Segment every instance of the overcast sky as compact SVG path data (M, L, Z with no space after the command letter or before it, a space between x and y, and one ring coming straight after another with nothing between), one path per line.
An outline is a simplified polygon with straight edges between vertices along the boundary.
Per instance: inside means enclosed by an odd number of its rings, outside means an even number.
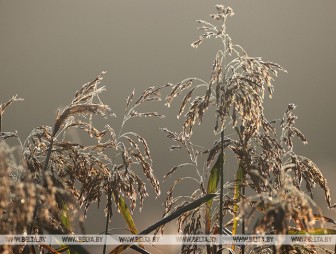
M181 0L157 1L152 0L132 1L49 0L11 1L0 0L0 101L2 102L17 94L26 100L6 112L3 127L5 131L18 130L23 140L37 125L52 125L55 118L56 109L69 103L77 89L104 70L108 72L103 82L108 88L104 99L118 115L122 114L125 99L134 88L139 92L148 86L165 84L169 82L175 83L193 75L208 80L213 58L220 44L212 42L203 45L197 50L190 47L190 43L197 39L199 34L195 20L200 19L208 19L208 14L214 12L214 6L219 3L232 6L236 15L229 20L229 32L234 42L240 44L252 56L260 56L264 59L279 63L287 70L288 74L281 74L275 83L275 92L272 100L266 100L265 109L269 118L280 118L288 103L292 102L298 105L296 113L300 116L297 123L308 139L308 145L296 147L298 152L314 160L328 177L335 198L336 194L335 179L336 154L335 149L335 99L336 83L335 78L336 56L336 0L315 1L297 0L284 0L280 1L264 0L219 1ZM142 133L149 139L150 145L154 148L153 157L160 162L158 177L168 170L165 165L174 158L162 144L165 139L158 134L151 134L168 123L150 120L146 122L141 120L139 126L144 126ZM161 199L150 204L157 209L162 209Z

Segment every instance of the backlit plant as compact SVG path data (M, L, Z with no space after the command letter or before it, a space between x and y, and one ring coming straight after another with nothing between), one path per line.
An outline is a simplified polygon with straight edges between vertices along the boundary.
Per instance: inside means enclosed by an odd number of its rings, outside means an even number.
M209 81L194 77L184 79L180 83L148 88L136 98L134 90L127 99L122 124L118 129L107 124L101 131L94 124L96 117L102 117L109 121L114 115L108 105L102 102L99 96L106 88L100 85L104 72L77 91L70 105L58 111L53 127L39 126L22 142L16 132L4 132L1 127L4 112L13 102L21 100L15 97L0 106L0 234L42 234L46 232L58 234L68 234L75 233L72 225L76 214L83 212L82 221L91 205L105 200L106 226L103 233L108 234L113 207L122 215L131 234L165 233L164 226L177 218L178 232L182 234L243 234L247 233L266 234L336 234L335 221L324 216L313 198L313 189L318 186L323 190L328 209L334 209L327 181L315 163L304 156L297 154L294 149L294 139L308 142L296 125L295 104L289 104L281 120L271 120L264 114L264 97L273 95L275 77L286 70L278 64L248 55L242 47L234 43L227 31L227 20L235 14L229 6L217 5L215 14L209 15L219 26L199 19L201 35L198 40L191 44L195 49L209 38L219 39L221 49L216 52ZM128 120L138 117L165 117L156 111L140 112L143 104L150 102L161 102L162 93L166 93L165 103L168 107L180 98L178 116L184 122L179 131L162 128L163 133L169 138L167 145L174 152L187 154L187 161L170 169L165 176L165 180L173 182L167 193L162 219L140 231L131 215L137 205L142 209L144 199L148 194L146 186L150 183L156 196L160 195L160 184L154 173L153 161L147 140L135 131L123 131ZM185 245L181 246L181 253L219 253L223 252L238 253L302 253L331 252L318 246L254 246L212 245L207 246ZM207 147L194 143L196 124L201 124L213 114L213 127L203 134L213 141L213 146ZM64 246L58 247L39 245L40 251L51 253L88 253L82 246ZM1 253L37 253L36 246L0 246ZM73 142L68 133L72 128L91 138L89 144ZM195 188L181 195L176 193L176 187L188 179L195 183ZM128 248L146 254L145 246L124 246L115 247L110 253L120 253ZM230 157L236 162L235 168L226 164ZM18 146L10 146L8 139L16 139ZM176 171L183 171L184 177L176 177ZM102 253L106 253L105 245Z

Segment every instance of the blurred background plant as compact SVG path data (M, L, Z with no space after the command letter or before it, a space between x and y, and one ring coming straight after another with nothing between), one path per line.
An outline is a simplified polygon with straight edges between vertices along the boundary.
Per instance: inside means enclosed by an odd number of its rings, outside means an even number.
M84 220L88 207L97 202L99 206L102 197L107 198L105 211L106 221L105 234L109 233L109 221L112 216L112 208L114 203L123 216L130 230L134 234L138 233L131 214L134 210L139 199L140 210L143 205L144 198L148 196L146 184L137 171L141 169L145 177L151 184L156 194L160 194L159 182L154 175L149 147L145 139L135 132L123 132L123 127L129 119L136 117L165 117L155 112L137 112L138 107L143 103L160 100L159 88L151 87L147 89L135 100L135 90L127 99L124 118L118 134L107 124L102 132L95 128L93 124L94 115L105 117L113 116L109 107L100 100L99 95L106 87L99 87L104 72L91 82L86 83L81 89L77 91L71 103L62 110L58 111L54 127L41 126L34 129L23 144L17 134L13 132L1 132L1 215L1 234L42 234L47 232L52 233L74 233L71 224L75 217L66 217L78 213L78 208L84 207L84 215L79 222ZM72 128L78 128L92 138L89 145L75 143L68 139L67 132ZM1 118L6 108L13 102L21 99L14 97L9 101L1 105ZM19 146L9 147L6 142L10 137L19 140ZM10 252L11 246L5 246L4 253ZM16 163L15 150L17 154L18 163ZM129 205L125 204L125 199L129 200ZM27 246L24 251L30 253ZM80 248L81 254L85 250Z

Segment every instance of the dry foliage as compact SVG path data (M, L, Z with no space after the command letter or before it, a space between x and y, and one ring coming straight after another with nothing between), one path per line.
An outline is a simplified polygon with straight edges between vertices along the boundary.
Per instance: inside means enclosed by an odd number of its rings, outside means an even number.
M99 98L105 87L100 85L104 72L78 90L70 104L58 112L53 126L40 126L34 129L23 143L16 132L4 132L1 128L2 115L13 102L22 100L15 96L7 102L0 105L0 234L41 234L45 231L59 233L72 233L71 223L82 206L85 214L91 205L106 199L105 213L107 218L105 233L108 233L108 221L112 216L113 205L122 214L132 233L138 233L131 214L137 206L143 207L149 181L156 195L160 195L160 184L154 173L153 164L149 146L145 138L133 131L123 132L128 120L137 117L165 117L156 111L142 112L138 110L144 103L161 100L161 92L168 87L165 105L169 106L181 96L177 117L183 119L182 129L178 132L162 128L163 133L172 141L171 151L188 153L188 161L175 166L168 171L164 178L173 177L173 182L167 193L162 219L138 234L146 234L154 230L164 233L164 224L177 218L178 232L184 234L237 234L238 224L243 234L247 231L259 234L285 234L327 232L329 227L336 225L335 221L322 215L313 198L313 189L318 185L324 193L328 208L334 209L327 181L316 164L309 159L296 153L294 149L294 138L308 143L303 134L295 125L295 104L289 104L281 121L271 121L265 116L263 107L265 92L272 98L274 87L273 82L279 71L286 72L280 65L249 56L239 44L234 44L227 31L226 21L235 14L229 6L217 5L215 14L210 15L212 21L221 23L217 26L209 22L198 20L202 34L191 46L196 48L209 38L220 39L222 47L215 56L209 82L198 78L188 78L176 84L170 84L160 87L148 87L137 99L134 90L127 99L122 124L118 129L107 124L101 131L94 126L93 115L109 120L113 115L109 106ZM316 246L267 246L242 248L237 246L221 246L230 252L267 253L306 253L329 252ZM210 107L216 113L212 130L207 133L213 140L213 146L206 148L193 143L193 133L196 123L201 124ZM226 179L225 185L220 186L219 180L225 160L222 152L231 150L237 161L236 180ZM219 253L218 246L183 245L180 253ZM74 143L67 134L70 129L79 130L92 139L89 145ZM176 187L185 181L193 181L197 187L185 195L175 195ZM21 246L1 246L1 253L21 253L28 250ZM116 247L115 254L129 247L139 251L139 246ZM185 177L174 178L176 172L183 169L187 172ZM17 140L19 144L16 148L8 145L7 139ZM222 188L226 191L221 201L218 194ZM234 131L234 135L224 136L227 130ZM221 218L226 223L221 232ZM142 174L138 175L138 169L142 169Z
M322 218L319 223L334 222L316 214L322 214L312 199L312 189L318 185L324 192L328 208L332 209L336 207L332 202L327 181L317 166L309 159L294 152L293 138L298 138L304 143L308 142L300 130L294 126L296 117L293 112L295 105L289 104L281 122L267 120L263 107L265 89L272 97L274 88L272 79L281 71L286 72L279 64L262 60L260 57L251 57L238 45L233 43L227 32L226 22L234 13L232 8L216 5L217 13L209 15L213 20L221 22L219 27L202 20L196 21L202 26L198 29L204 32L192 45L195 49L208 38L213 37L221 40L223 48L217 52L212 69L211 77L208 82L198 78L188 78L175 85L171 85L171 91L166 98L166 105L170 106L177 97L182 97L177 117L183 117L184 121L181 134L165 129L166 136L176 143L173 147L184 148L190 156L190 163L183 163L172 168L167 175L172 175L176 170L186 166L192 166L199 177L193 178L197 183L197 188L186 197L190 201L185 201L185 196L174 196L173 191L180 182L191 178L192 172L185 177L174 181L167 197L164 215L200 196L213 191L213 185L218 192L219 170L216 168L223 164L214 163L215 159L219 160L221 148L232 150L237 160L237 167L242 169L242 180L237 174L236 183L228 180L223 202L223 214L227 222L222 233L235 234L237 228L227 229L238 220L244 233L246 230L260 234L288 234L294 231L311 232L319 226L316 217ZM179 217L178 224L178 231L185 234L219 234L219 200L215 198L213 203L209 203ZM216 113L214 132L215 136L224 130L233 129L236 135L216 140L213 146L208 149L202 149L192 143L192 136L195 123L201 123L209 107L213 107ZM218 249L214 246L201 247L196 245L182 246L181 253L217 253ZM300 245L285 249L277 249L282 253L299 251ZM316 253L317 247L304 248L306 253ZM254 253L262 253L262 248L250 249ZM245 189L250 189L254 194L245 195ZM305 187L311 197L306 195Z
M40 126L34 129L22 144L16 132L0 132L1 191L0 196L0 234L12 234L37 233L41 234L45 231L71 233L72 229L62 223L63 213L71 211L76 212L77 208L84 207L84 216L89 206L104 198L108 199L105 211L107 216L111 217L114 203L119 210L119 198L123 197L129 200L131 212L136 208L138 198L141 209L144 199L148 194L144 180L137 172L137 168L142 169L144 176L151 184L156 194L160 196L160 189L159 182L153 173L151 154L146 140L140 135L135 132L123 132L123 127L129 119L136 117L165 117L157 112L138 112L137 110L143 103L160 100L160 88L151 87L147 89L135 100L135 91L127 98L124 118L118 134L112 127L107 124L103 130L98 130L93 124L93 115L97 115L105 118L113 116L109 106L103 103L98 95L105 90L105 86L98 86L103 78L104 72L92 81L85 84L76 93L71 103L58 113L53 128L46 126ZM68 138L67 131L72 128L80 130L91 137L92 144L88 145L74 143ZM5 140L9 138L16 138L21 144L16 148L9 147ZM10 104L18 99L14 96L10 101L1 105L1 115ZM10 246L5 246L4 252L8 253L12 250ZM18 164L15 157L19 158ZM13 150L17 152L16 157Z

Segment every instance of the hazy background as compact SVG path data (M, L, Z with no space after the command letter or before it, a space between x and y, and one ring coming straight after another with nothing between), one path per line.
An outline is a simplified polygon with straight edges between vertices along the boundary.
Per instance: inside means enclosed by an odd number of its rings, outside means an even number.
M185 0L156 1L152 0L132 1L98 1L80 0L36 1L0 0L0 103L17 94L26 100L6 112L3 125L5 131L17 130L23 140L37 125L53 125L57 108L70 102L76 90L104 70L108 71L103 83L108 89L103 98L116 114L121 118L126 98L134 88L139 92L151 85L162 85L168 82L175 83L192 75L208 80L214 56L220 44L209 41L196 50L190 47L191 42L198 39L196 19L208 19L208 13L213 13L215 4L221 3L232 6L236 15L229 20L229 32L234 42L244 47L248 54L279 63L288 70L288 74L281 74L275 83L275 92L272 100L266 99L265 109L270 119L281 117L288 103L293 102L298 105L296 112L299 116L297 125L306 135L310 144L297 146L296 151L307 156L317 163L327 177L335 200L336 195L335 150L335 98L336 85L335 78L336 56L336 1L330 0L321 1L291 0L274 1L268 0L215 1ZM162 181L162 176L175 162L175 155L170 153L164 136L158 131L158 127L173 126L170 121L176 121L171 110L164 120L142 120L130 122L129 129L137 130L147 138L151 147L156 174ZM141 214L136 213L136 221L140 230L161 216L163 199L170 182L162 184L163 196L157 199L150 197L145 201L146 207ZM88 232L93 233L102 231L104 227L103 213L93 206L90 211ZM115 216L111 226L118 225L119 217ZM109 123L119 127L119 118ZM325 207L322 196L316 201ZM155 104L156 109L168 110ZM327 213L335 218L335 214Z

